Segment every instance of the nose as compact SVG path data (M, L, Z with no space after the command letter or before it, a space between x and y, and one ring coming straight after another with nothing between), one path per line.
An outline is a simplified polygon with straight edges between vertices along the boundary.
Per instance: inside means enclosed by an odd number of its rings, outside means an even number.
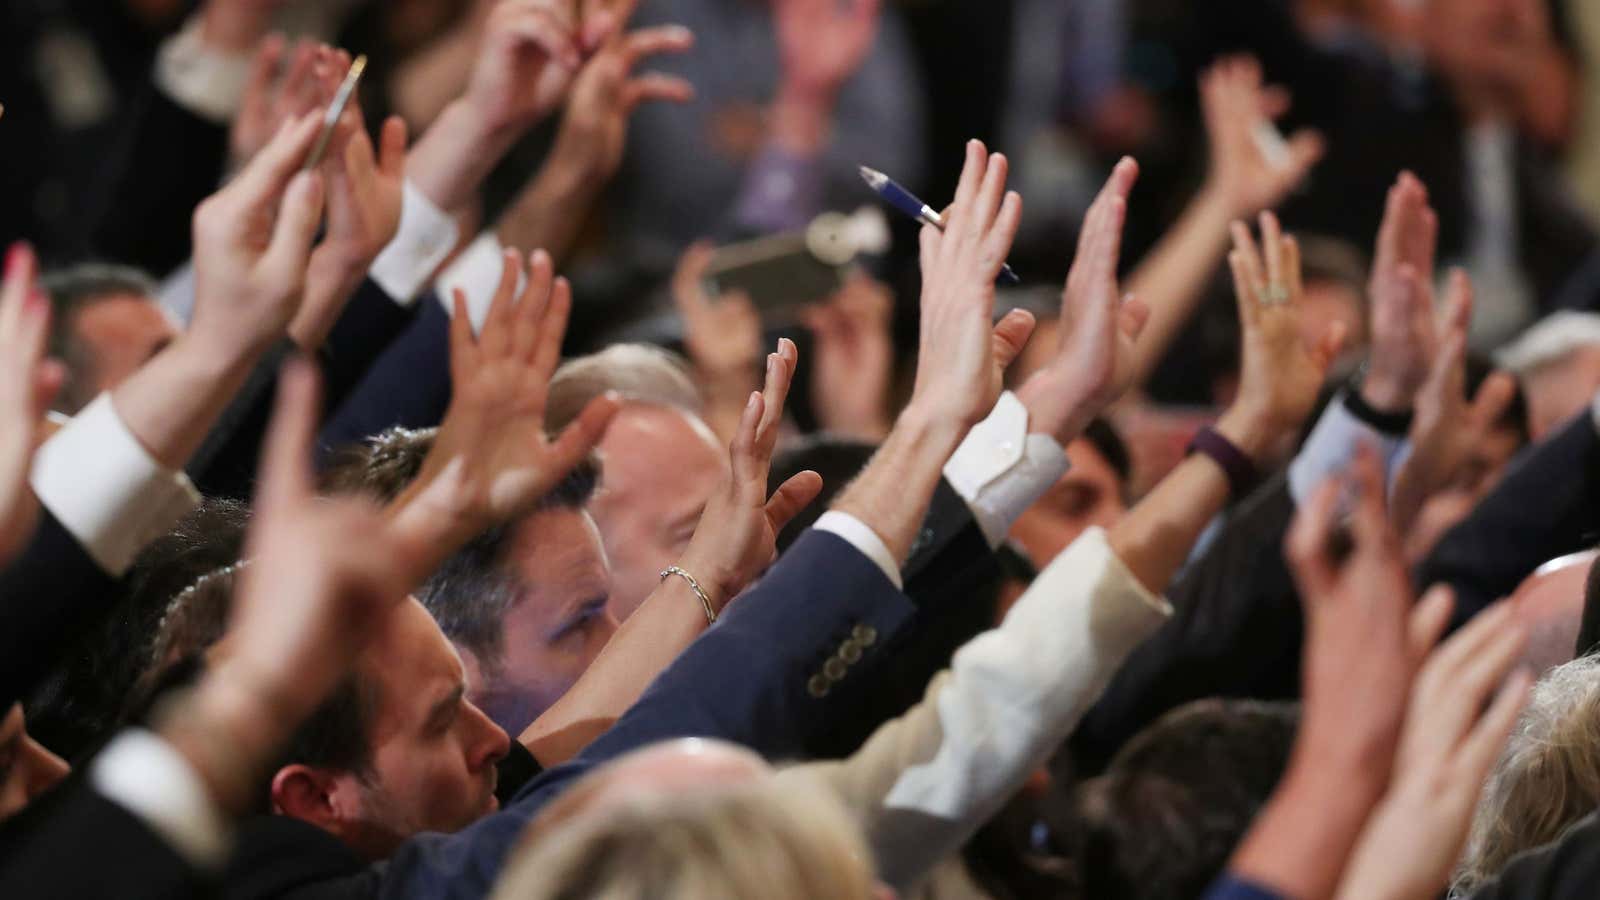
M488 718L476 705L467 702L467 714L472 735L469 741L469 764L477 771L494 764L506 756L509 751L509 738L504 729Z

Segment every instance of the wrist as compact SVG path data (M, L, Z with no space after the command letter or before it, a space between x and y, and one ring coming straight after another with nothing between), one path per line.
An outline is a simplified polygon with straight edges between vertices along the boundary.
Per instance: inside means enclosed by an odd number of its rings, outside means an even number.
M1383 415L1407 415L1412 409L1412 393L1400 385L1397 380L1370 373L1361 378L1358 393L1361 399L1373 410Z
M1063 447L1083 433L1099 411L1098 405L1090 401L1087 392L1070 388L1048 368L1030 377L1016 392L1017 398L1028 411L1028 432L1048 435Z
M1259 468L1271 458L1281 436L1280 430L1272 426L1267 416L1256 414L1236 406L1226 410L1213 427L1218 434L1225 438Z
M901 445L925 449L931 455L942 456L939 466L952 455L974 423L962 422L950 414L914 397L911 402L894 421L889 440Z
M676 566L687 574L700 587L712 612L718 614L725 608L735 589L733 582L735 577L730 569L717 561L715 550L708 552L692 542ZM678 577L685 590L692 591L688 579Z

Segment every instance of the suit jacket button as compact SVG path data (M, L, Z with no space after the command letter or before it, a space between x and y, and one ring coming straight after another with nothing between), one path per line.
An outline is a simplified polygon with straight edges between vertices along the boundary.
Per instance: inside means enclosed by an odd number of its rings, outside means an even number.
M848 664L853 665L861 659L862 655L862 647L853 637L845 640L841 645L838 652L838 657Z
M845 661L837 657L829 658L824 664L823 669L823 674L831 681L837 682L845 677L848 671L848 666Z
M829 692L831 688L831 682L821 675L813 675L809 680L807 684L807 692L814 698L820 699L826 696Z
M878 632L872 626L864 624L859 624L853 629L852 636L859 645L864 648L871 647L876 641L878 637Z

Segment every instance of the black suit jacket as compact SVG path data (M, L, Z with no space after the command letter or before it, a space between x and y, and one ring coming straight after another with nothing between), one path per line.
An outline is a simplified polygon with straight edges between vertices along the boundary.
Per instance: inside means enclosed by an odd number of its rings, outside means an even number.
M1222 532L1167 592L1175 615L1133 652L1072 735L1068 745L1074 774L1084 778L1100 772L1123 743L1164 713L1190 701L1212 696L1275 698L1298 696L1303 620L1297 595L1280 547L1296 508L1284 476L1280 474L1232 510Z
M1600 437L1587 409L1559 431L1519 454L1501 481L1460 524L1445 534L1417 572L1419 585L1447 583L1457 592L1452 627L1457 627L1499 598L1509 595L1525 577L1549 559L1592 547L1600 533Z

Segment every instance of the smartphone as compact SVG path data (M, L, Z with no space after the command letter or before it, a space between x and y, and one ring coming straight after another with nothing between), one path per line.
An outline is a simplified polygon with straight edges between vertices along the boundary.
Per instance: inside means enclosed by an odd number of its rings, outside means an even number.
M304 167L308 171L316 168L323 159L335 128L343 113L354 96L361 77L367 64L367 57L361 54L353 62L347 74L326 111L318 138Z
M821 260L809 246L805 234L783 234L720 247L714 254L704 276L708 293L714 297L729 292L742 291L748 294L757 308L767 317L781 317L802 306L821 301L834 294L843 286L846 267Z

